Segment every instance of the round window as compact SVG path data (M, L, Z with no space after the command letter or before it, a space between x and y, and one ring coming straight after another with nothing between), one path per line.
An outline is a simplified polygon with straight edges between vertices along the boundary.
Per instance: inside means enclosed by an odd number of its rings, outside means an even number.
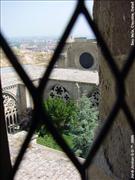
M87 69L91 67L92 67L93 63L94 65L94 60L91 54L84 52L86 53L82 53L80 56L80 63L82 67Z

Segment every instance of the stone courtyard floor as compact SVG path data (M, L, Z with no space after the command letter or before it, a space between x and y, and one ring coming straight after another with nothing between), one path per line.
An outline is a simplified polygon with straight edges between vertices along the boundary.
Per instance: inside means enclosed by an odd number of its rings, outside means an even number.
M66 157L64 153L54 150L38 144L36 143L36 139L33 139L28 147L20 166L18 171L15 177L15 180L30 180L28 179L35 180L39 180L37 179L46 180L80 180L80 177L78 172L67 157ZM14 135L8 135L9 141L10 151L12 163L14 163L16 157L26 134L25 132L21 132Z
M59 151L54 150L38 144L36 142L36 137L33 137L28 147L21 163L14 179L17 180L39 180L37 179L44 180L81 180L80 176L78 172L70 161L64 153ZM26 135L26 132L22 131L13 135L8 135L10 151L12 164L14 164L14 162ZM89 176L91 180L120 180L122 179L116 178L117 177L111 178L111 176L106 174L104 170L101 168L104 164L104 160L101 160L101 163L99 160L93 164L89 170ZM80 158L79 159L81 162L85 160L81 158ZM109 168L108 171L109 173Z

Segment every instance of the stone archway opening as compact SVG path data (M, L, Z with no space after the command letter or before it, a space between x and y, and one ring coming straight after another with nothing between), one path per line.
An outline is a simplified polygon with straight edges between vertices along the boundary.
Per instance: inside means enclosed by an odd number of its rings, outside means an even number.
M49 96L53 98L56 97L58 97L64 100L65 101L69 100L70 99L70 95L67 89L61 85L59 84L57 84L53 86L50 91Z
M100 92L99 88L95 88L94 90L90 92L87 96L91 102L91 106L94 107L99 107L100 99Z
M19 131L19 124L18 113L17 106L17 102L14 96L11 94L7 92L3 92L3 101L4 107L5 119L7 130L7 132L11 134L15 133Z

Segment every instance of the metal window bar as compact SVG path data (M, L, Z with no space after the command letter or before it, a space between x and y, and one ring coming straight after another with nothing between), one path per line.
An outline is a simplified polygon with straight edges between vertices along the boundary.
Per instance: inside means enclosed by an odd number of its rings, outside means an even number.
M120 71L117 66L110 52L108 47L97 26L91 17L85 5L85 0L78 0L78 2L74 12L63 34L57 47L56 48L50 63L40 82L38 87L36 88L33 84L29 77L20 64L17 58L12 51L3 35L1 33L0 36L1 40L0 43L3 50L9 60L24 83L28 89L32 97L34 104L34 110L31 127L23 144L13 167L12 167L8 177L9 180L13 179L17 171L26 150L33 134L37 126L41 123L45 123L50 132L55 140L60 146L74 165L79 172L82 180L87 180L87 168L91 166L92 161L101 145L103 141L107 135L120 109L122 109L126 116L129 124L134 133L135 127L135 123L134 119L126 102L125 97L125 80L132 66L134 60L135 54L135 46L131 51L122 70ZM100 131L91 148L88 157L84 163L80 163L73 153L70 149L65 141L54 126L50 117L45 111L43 107L43 92L44 92L50 75L55 64L58 59L61 52L64 47L66 41L76 21L80 14L83 14L89 26L93 31L95 35L100 48L105 60L108 64L109 67L112 72L115 79L116 87L117 98L115 103L101 130Z

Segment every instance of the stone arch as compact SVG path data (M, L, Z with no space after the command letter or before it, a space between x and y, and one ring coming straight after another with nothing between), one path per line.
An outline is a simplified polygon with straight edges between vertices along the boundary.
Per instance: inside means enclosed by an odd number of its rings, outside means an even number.
M2 94L3 98L3 102L4 108L5 117L6 125L8 133L13 133L17 132L19 128L18 121L18 114L17 105L17 101L15 97L12 93L8 92L3 92Z
M56 85L52 86L51 91L50 89L49 96L53 97L51 98L55 97L59 97L63 99L64 101L68 101L66 100L70 99L70 95L68 91L65 87L60 84L54 84Z

